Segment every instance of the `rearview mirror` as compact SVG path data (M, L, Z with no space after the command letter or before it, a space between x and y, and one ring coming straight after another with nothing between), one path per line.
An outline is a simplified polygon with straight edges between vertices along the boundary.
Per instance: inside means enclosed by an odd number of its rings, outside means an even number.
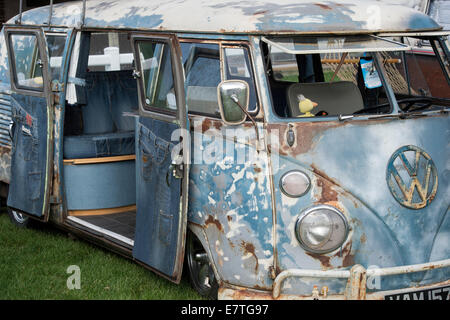
M249 87L247 82L239 80L227 80L221 82L218 86L218 100L221 117L223 121L227 124L232 125L238 125L242 123L246 120L249 101Z

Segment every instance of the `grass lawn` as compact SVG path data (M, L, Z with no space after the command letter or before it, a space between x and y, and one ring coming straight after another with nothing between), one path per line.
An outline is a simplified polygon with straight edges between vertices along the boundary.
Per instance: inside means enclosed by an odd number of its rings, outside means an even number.
M74 240L68 237L66 233L60 232L54 227L45 225L29 229L19 228L12 224L4 208L0 213L0 299L167 299L202 299L190 286L187 275L183 275L183 279L180 285L176 285L127 259L90 244L82 240ZM67 268L72 265L79 265L81 276L81 288L72 290L67 289L67 279L74 273L66 274Z

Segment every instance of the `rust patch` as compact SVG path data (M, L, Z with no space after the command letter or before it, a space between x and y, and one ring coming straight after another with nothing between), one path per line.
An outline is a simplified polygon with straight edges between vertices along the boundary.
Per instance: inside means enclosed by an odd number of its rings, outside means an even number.
M212 124L212 121L208 119L204 119L202 122L202 133L204 133L210 129Z
M353 266L355 264L354 259L354 255L350 254L349 254L345 256L343 262L342 266L344 267Z
M348 125L349 122L338 123L329 121L325 122L303 123L279 124L268 124L267 128L269 133L273 133L279 137L279 150L271 150L274 152L278 152L283 155L287 151L290 155L295 157L297 155L309 152L314 147L314 143L320 138L321 134L329 129ZM290 129L294 131L295 137L295 141L291 148L286 141L287 134Z
M271 297L268 293L262 293L254 291L242 289L243 290L235 290L233 293L232 299L235 300L239 300L254 299L259 300L263 299L267 300L272 298Z
M275 272L275 277L279 275L282 271L280 267L278 266L280 265L276 265ZM271 268L273 268L272 266Z
M222 122L220 121L213 121L213 125L215 128L216 129L220 131L222 127Z
M332 257L326 255L322 255L309 252L306 252L306 254L315 259L320 261L322 269L325 270L334 268L331 264L331 262L330 262L333 257L337 257L342 258L342 267L346 267L355 265L354 254L353 255L351 251L352 249L352 243L351 241L347 243L345 247L340 250Z
M311 167L314 173L329 181L338 186L339 186L339 183L338 183L333 179L328 176L322 171L317 168L313 163L311 166Z
M289 155L289 148L284 146L280 149L278 150L280 151L278 151L280 155L287 156Z
M311 166L312 170L315 174L323 179L317 178L317 185L322 188L322 192L321 197L318 201L318 203L324 203L329 202L329 204L335 206L342 211L343 211L338 201L338 192L333 188L336 187L343 189L337 181L327 175L312 164ZM352 196L348 197L352 202L355 208L359 207L358 203ZM343 190L345 194L348 194L347 191Z
M313 258L320 261L321 265L324 270L332 268L330 261L331 258L329 256L317 254L309 252L306 252L306 255L307 254Z
M241 247L244 251L244 254L251 254L255 259L256 264L255 267L255 273L258 269L259 265L258 259L255 253L255 248L253 244L252 243L248 243L242 240L241 243Z
M0 146L0 154L7 153L11 152L11 148L9 145L8 147L4 146Z
M321 188L321 193L320 198L318 201L319 203L336 202L338 201L338 194L333 188L333 184L326 180L322 179L318 179L317 182L317 186Z
M209 215L206 221L205 222L206 226L208 226L212 224L216 226L219 231L223 231L223 227L219 220L215 219L213 216Z
M288 145L286 137L290 128L288 125L279 125L271 126L271 128L278 130L279 136L279 148L278 153L285 155L290 154L293 156L300 154L306 153L312 148L315 137L331 126L317 123L312 124L310 123L302 123L302 125L294 124L291 128L295 133L295 143L291 146Z
M343 258L342 265L342 267L347 267L352 266L355 264L354 255L351 251L352 249L352 241L351 241L347 243L346 246L335 255L336 256Z
M318 3L313 4L317 6L318 6L323 9L326 10L331 10L333 9L329 6L324 4Z
M350 122L323 121L317 122L302 122L282 123L284 124L277 123L267 124L268 133L278 137L279 145L278 150L274 145L269 152L274 153L278 152L283 155L289 155L295 157L302 154L310 152L314 147L316 142L319 141L323 134L330 129L338 128L342 127L360 125L361 123L358 119ZM371 125L376 125L398 121L391 118L383 118L381 119L374 119L368 122L364 119L364 126ZM291 148L287 142L286 136L290 128L293 130L296 138L294 143ZM288 154L284 154L285 150L288 150Z
M362 234L360 238L360 243L364 244L364 242L365 244L367 239L365 234Z

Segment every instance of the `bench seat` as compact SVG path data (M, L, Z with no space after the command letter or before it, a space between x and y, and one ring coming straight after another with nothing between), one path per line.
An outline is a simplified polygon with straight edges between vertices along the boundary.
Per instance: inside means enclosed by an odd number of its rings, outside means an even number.
M64 152L63 154L65 159L92 158L116 156L134 154L135 152L135 136L134 131L128 131L124 132L73 136L66 136L64 139Z

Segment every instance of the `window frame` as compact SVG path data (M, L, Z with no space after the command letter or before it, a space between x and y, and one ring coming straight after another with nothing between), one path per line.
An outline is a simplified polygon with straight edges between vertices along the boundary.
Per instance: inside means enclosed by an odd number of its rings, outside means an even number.
M449 62L450 56L446 42L442 37L434 38L430 37L428 39L441 67L442 71L443 72L448 84L450 85L450 71ZM439 46L442 51L442 55L439 51Z
M60 58L61 58L61 63L64 59L65 52L64 49L65 49L68 38L68 33L66 32L61 32L53 31L49 30L51 31L45 31L44 34L47 43L47 47L48 49L48 43L47 38L50 37L63 37L64 39L64 45L62 54ZM57 57L51 57L49 49L46 50L48 50L48 55L49 75L52 81L56 80L60 82L60 77L53 79L53 74L51 64L51 59ZM61 70L65 67L61 64L61 66L57 67L60 69L59 73L59 77L61 74Z
M179 39L180 45L180 50L181 48L182 43L199 44L209 44L216 45L218 46L219 56L219 65L220 75L221 81L223 78L223 69L221 47L221 43L218 41L206 41L195 39L185 39L181 38ZM203 116L212 118L221 119L221 117L220 113L206 113L198 111L193 110L189 110L189 105L188 108L188 114L191 115ZM186 72L183 67L184 78L185 90L186 90L186 84L187 76ZM193 70L192 69L195 64L196 59L192 65L191 64L189 70ZM200 57L212 59L211 57L201 56ZM187 95L186 96L186 104L187 102ZM184 93L186 94L188 93L186 92Z
M149 34L141 35L136 35L132 34L131 36L133 52L137 53L135 55L135 70L142 72L141 67L141 62L139 52L139 43L144 42L158 43L163 44L167 46L170 54L171 68L171 72L174 86L175 96L177 103L177 109L173 110L154 107L146 103L146 91L143 74L141 73L137 80L138 82L138 94L141 101L140 106L141 104L144 113L149 112L154 115L155 114L162 114L164 117L177 118L180 108L177 97L178 96L177 87L175 82L177 81L177 76L175 72L173 63L176 58L174 55L174 44L169 36L153 35Z
M219 46L220 74L221 80L224 81L225 79L225 60L224 52L225 48L242 48L247 51L248 55L249 63L249 71L253 80L256 100L256 106L255 110L248 113L253 116L258 115L261 109L260 99L259 94L257 80L255 76L256 72L254 61L253 53L251 49L250 43L246 41L238 41L218 39L205 40L201 39L191 38L184 38L180 37L178 40L181 47L181 43L206 44L215 44ZM221 119L221 114L206 113L194 111L188 109L188 115L202 116L217 119ZM186 73L184 77L186 81ZM250 121L247 118L246 121Z
M48 56L47 45L43 31L38 28L9 28L5 27L5 34L10 67L11 85L12 90L21 94L34 96L45 97L49 90L48 71L49 66L48 63ZM40 59L42 64L42 75L43 83L41 87L35 88L18 84L16 65L16 59L12 41L12 35L34 36L36 39L36 43L35 52L33 52L33 60L31 64L32 70L34 70L37 58L36 52L39 52Z
M221 54L224 56L221 60L223 66L222 69L222 81L229 80L234 80L232 79L226 79L225 51L227 48L232 49L241 49L247 52L248 58L250 78L253 80L253 85L255 97L255 109L251 111L249 109L248 113L251 115L257 115L259 111L260 107L259 99L256 80L255 75L255 71L253 66L253 62L251 56L251 51L249 46L244 44L236 45L237 44L232 44L224 43L221 48ZM251 89L249 84L249 94ZM250 102L250 95L249 100Z
M308 117L285 117L281 116L276 112L272 90L270 86L270 76L268 72L268 63L265 58L263 60L265 75L265 80L268 86L269 96L271 105L270 110L272 115L275 119L288 122L290 121L310 123L319 122L338 122L352 117L354 122L359 120L363 121L371 119L375 117L387 117L400 114L400 109L391 86L386 79L386 72L382 63L380 63L380 52L373 52L374 63L379 73L380 79L382 83L382 87L386 89L386 97L390 105L389 113L379 114L363 114L341 115L332 115ZM266 46L268 55L270 53L269 44L261 39L260 38L259 45L260 43L261 52L263 52L263 47Z
M90 28L84 29L82 31L90 33L91 37L90 40L90 44L92 41L92 35L99 34L106 34L104 35L112 34L116 34L120 37L122 35L126 35L128 39L130 46L131 51L125 54L129 54L133 57L133 43L131 42L131 38L134 34L132 31L116 29L101 29ZM112 72L117 71L132 70L136 68L133 66L129 69L122 68L122 65L128 65L125 63L122 64L120 64L120 70L106 70L106 69L107 65L101 65L105 70L91 70L88 72ZM103 56L105 53L95 54L91 54L90 50L92 50L89 43L89 60L93 57ZM119 41L119 46L116 48L123 49L120 44L120 38ZM91 67L100 67L100 65L95 65L91 65ZM124 54L119 52L119 56ZM89 61L88 66L89 68ZM104 49L107 47L103 48Z

